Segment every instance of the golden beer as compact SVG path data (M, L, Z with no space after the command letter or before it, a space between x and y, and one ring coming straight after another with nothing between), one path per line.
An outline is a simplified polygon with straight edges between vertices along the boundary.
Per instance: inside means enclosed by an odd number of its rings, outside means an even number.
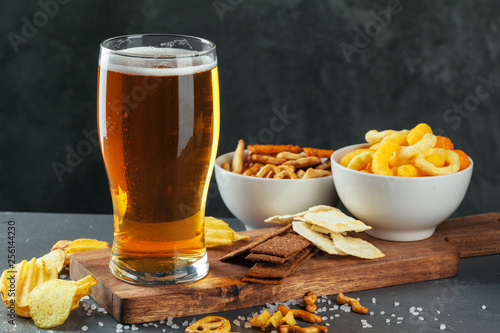
M219 93L217 64L214 46L213 54L196 52L188 48L175 49L175 40L180 45L193 44L187 36L175 37L166 41L167 47L140 46L114 52L101 49L98 80L98 128L102 153L112 197L114 212L114 238L110 267L114 275L125 281L141 284L169 284L190 282L205 276L208 270L204 240L204 221L206 200L209 182L215 159L219 133Z

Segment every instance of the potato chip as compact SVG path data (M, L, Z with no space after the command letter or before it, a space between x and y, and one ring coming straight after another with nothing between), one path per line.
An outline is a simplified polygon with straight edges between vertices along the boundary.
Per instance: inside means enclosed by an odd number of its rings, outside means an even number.
M86 276L88 277L82 278L82 279L75 282L74 282L77 287L77 290L73 299L72 303L71 310L78 308L80 300L82 297L90 295L91 291L91 287L97 284L98 283L96 279L91 275Z
M265 327L269 327L267 326L271 325L276 328L283 317L283 315L280 311L276 311L268 320L265 325Z
M74 253L105 248L109 248L110 244L106 242L93 239L82 238L78 239L72 241L61 249L67 254L66 258L65 265L69 265L70 260L70 256Z
M68 317L71 309L74 297L78 289L77 285L73 282L59 279L56 280L48 281L43 284L38 286L31 291L28 298L30 312L36 326L44 329L62 325Z
M24 260L20 263L14 265L13 269L5 270L1 277L2 291L2 297L4 302L8 307L12 304L15 304L15 313L20 316L25 317L30 317L30 313L28 305L28 295L36 286L40 285L49 280L58 279L58 272L56 268L47 268L45 261L38 261L34 258L28 262ZM14 292L3 292L11 289L14 289Z
M283 317L278 324L278 326L280 326L286 324L290 325L294 325L296 324L296 320L295 319L292 311L288 311L284 317L283 315Z
M328 211L322 211L307 213L301 218L305 221L328 230L331 232L341 232L352 231L359 232L371 229L371 227L366 225L361 221L355 219L346 215L340 210L336 208Z
M207 216L205 219L205 243L207 248L209 248L221 245L233 245L233 241L245 240L249 240L249 236L242 236L237 233L225 222L219 219L213 217Z
M349 237L343 236L337 233L333 233L329 235L332 237L333 242L338 249L347 254L362 258L369 259L373 259L383 257L385 256L380 250L370 243L360 238Z
M341 250L336 247L331 238L324 234L316 231L311 230L311 225L308 223L295 221L291 224L293 225L293 230L298 234L303 237L307 239L320 249L325 252L329 254L336 255L346 255Z
M310 208L306 211L300 212L295 214L287 215L278 215L270 217L265 220L266 223L270 223L287 224L291 223L295 218L304 216L306 213L311 212L329 211L335 209L335 208L329 206L323 205L318 205Z
M36 258L37 263L41 262L42 260L46 263L45 264L48 269L54 268L56 269L58 274L61 272L64 266L66 259L66 253L62 250L58 249L53 251L52 251L45 255L37 259Z
M264 328L266 327L266 324L270 318L271 317L269 312L266 310L265 310L257 317L255 317L250 320L250 322L252 325L253 326Z
M57 249L61 249L73 241L69 240L59 240L52 246L51 251L53 251Z

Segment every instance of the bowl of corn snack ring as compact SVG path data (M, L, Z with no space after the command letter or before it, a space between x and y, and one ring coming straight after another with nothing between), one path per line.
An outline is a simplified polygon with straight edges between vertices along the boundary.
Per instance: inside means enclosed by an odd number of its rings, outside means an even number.
M264 223L265 219L277 215L298 213L316 205L328 205L333 206L338 203L338 198L332 178L330 156L334 151L330 150L301 147L293 145L249 145L245 147L244 141L240 140L235 151L219 156L215 163L215 178L223 201L232 214L244 224L247 230L270 227L270 223Z
M349 146L335 151L331 157L333 178L340 200L353 216L372 227L367 233L374 237L391 241L416 241L431 237L438 225L452 215L461 203L467 191L472 174L473 162L463 151L456 149L449 138L433 134L429 125L422 123L409 130L387 130L383 131L371 130L365 134L366 143Z

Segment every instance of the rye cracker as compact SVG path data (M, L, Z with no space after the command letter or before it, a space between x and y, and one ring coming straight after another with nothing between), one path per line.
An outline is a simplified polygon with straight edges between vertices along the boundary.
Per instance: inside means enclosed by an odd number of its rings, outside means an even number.
M256 253L272 255L282 257L288 257L308 247L311 243L310 241L299 235L294 232L288 232L275 237L271 238L264 242L254 247L249 251L252 253Z
M275 230L257 239L252 242L248 243L241 247L219 258L219 260L224 262L227 261L239 259L243 258L250 253L250 249L266 241L271 238L279 235L289 231L292 227L291 224Z

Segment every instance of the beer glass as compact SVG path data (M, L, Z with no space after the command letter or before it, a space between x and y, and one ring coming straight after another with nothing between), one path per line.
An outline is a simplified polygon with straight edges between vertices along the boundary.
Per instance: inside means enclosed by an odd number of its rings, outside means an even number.
M219 100L218 71L215 45L210 41L190 36L159 34L146 34L115 37L104 41L100 46L98 81L98 127L101 150L112 196L114 216L114 238L110 263L111 272L118 278L131 283L145 285L160 285L186 283L203 278L208 272L208 264L204 239L204 215L209 182L213 169L219 137Z

